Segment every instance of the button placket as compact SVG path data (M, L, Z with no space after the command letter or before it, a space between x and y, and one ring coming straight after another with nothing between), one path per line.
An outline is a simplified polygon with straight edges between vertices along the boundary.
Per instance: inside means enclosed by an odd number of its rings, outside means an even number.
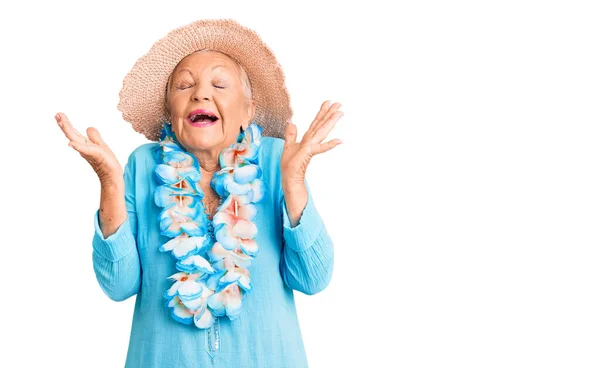
M214 366L216 355L220 350L220 337L219 318L215 316L215 320L214 325L204 331L206 331L206 350L210 356L211 362Z

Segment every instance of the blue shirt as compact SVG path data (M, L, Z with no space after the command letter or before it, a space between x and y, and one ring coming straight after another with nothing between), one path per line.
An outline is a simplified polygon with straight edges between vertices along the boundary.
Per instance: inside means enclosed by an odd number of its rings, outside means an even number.
M262 179L266 187L265 197L257 204L258 212L254 220L258 230L256 241L260 250L250 268L252 289L243 302L243 313L232 322L227 316L220 317L213 327L203 330L191 325L185 325L172 319L163 294L174 283L167 278L177 272L174 260L169 253L161 253L158 248L170 239L160 234L158 219L161 208L154 203L153 191L159 183L154 174L157 162L153 152L160 144L156 142L143 144L132 152L124 169L125 197L128 216L125 222L108 238L103 237L100 226L99 209L94 213L93 266L100 287L109 298L118 302L137 295L125 367L185 368L192 367L308 367L295 305L293 289L309 295L322 291L330 283L333 267L333 245L315 205L307 181L308 201L298 224L292 229L281 187L280 160L284 141L278 138L262 136L258 164L263 171ZM218 332L219 348L211 352L209 341Z

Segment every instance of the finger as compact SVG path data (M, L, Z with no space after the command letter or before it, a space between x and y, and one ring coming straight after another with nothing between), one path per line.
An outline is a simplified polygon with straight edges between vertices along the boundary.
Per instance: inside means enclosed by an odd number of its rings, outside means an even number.
M289 121L286 127L285 138L285 142L284 144L285 146L296 143L297 135L297 129L296 125L290 122Z
M305 135L309 137L311 137L315 135L318 128L321 125L322 121L325 117L330 106L331 101L330 100L326 100L321 106L321 107L317 115L309 127Z
M317 127L314 136L314 142L317 143L323 141L331 131L334 127L337 122L343 115L343 111L337 111L327 120Z
M321 106L321 107L317 115L314 120L315 121L317 121L323 118L325 115L330 106L330 100L326 100Z
M69 146L80 153L83 156L93 156L96 149L97 149L95 145L87 144L77 141L71 141L70 143L69 141Z
M91 142L92 142L99 145L104 145L105 143L101 137L100 133L97 129L93 127L88 127L90 128L87 128L86 132Z
M321 120L324 122L328 120L331 116L337 112L342 105L340 105L342 104L337 102L333 104L326 113L323 119Z
M320 144L318 144L316 148L313 150L314 154L320 154L328 151L332 149L338 145L344 143L339 139L334 139L327 142Z
M341 106L341 103L337 103L332 104L328 110L326 112L320 121L315 121L312 132L313 136L315 136L319 135L320 137L319 142L325 139L326 135L318 134L318 132L322 127L324 125L336 114Z
M58 122L62 129L64 134L72 141L76 141L81 143L85 143L85 137L79 133L76 129L74 129L67 116L62 113L57 113L59 120Z

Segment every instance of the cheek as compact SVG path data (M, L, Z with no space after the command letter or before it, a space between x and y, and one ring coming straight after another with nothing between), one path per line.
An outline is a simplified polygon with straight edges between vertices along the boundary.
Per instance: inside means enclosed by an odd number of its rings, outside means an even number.
M245 99L241 98L238 96L230 96L230 97L222 99L219 104L219 108L225 118L236 120L236 124L239 121L240 126L242 122L239 120L245 118L246 107Z
M180 95L176 95L171 97L168 104L169 107L172 115L180 115L184 113L186 108L185 97Z

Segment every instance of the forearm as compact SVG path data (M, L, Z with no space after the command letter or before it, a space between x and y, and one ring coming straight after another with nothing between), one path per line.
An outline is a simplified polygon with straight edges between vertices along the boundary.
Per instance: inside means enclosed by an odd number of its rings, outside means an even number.
M107 259L97 252L93 252L93 267L98 282L101 288L108 297L115 301L123 301L134 295L139 291L141 284L141 274L138 253L132 252L125 256L114 262Z
M284 282L292 289L296 290L308 295L313 295L325 289L331 281L332 277L334 262L334 246L325 228L315 240L311 247L301 252L298 252L289 247L284 247L280 269Z
M282 188L287 211L291 226L293 229L297 225L301 217L303 211L308 201L308 193L304 182L300 182L288 183L284 181L282 183Z
M125 189L124 180L121 178L108 181L101 182L101 189L100 210L99 214L100 220L100 224L103 236L106 238L115 233L120 226L124 223L127 218L127 211L124 191Z
M292 191L288 186L284 191L287 195L282 204L283 218L283 231L284 245L280 268L284 282L292 289L311 295L321 291L328 285L332 277L334 253L333 243L314 204L308 184L306 183ZM287 209L288 201L295 209ZM297 216L293 223L290 215ZM306 194L306 199L301 198Z

